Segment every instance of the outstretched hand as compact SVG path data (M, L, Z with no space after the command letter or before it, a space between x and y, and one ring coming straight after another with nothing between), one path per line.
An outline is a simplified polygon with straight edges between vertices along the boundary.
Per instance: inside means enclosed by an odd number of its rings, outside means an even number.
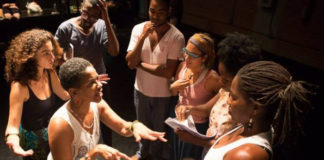
M154 141L159 140L163 142L167 142L168 141L164 138L165 134L166 133L162 132L153 131L147 127L143 124L139 122L140 123L135 123L133 127L134 127L133 134L135 138L136 142L139 142L142 138L148 140Z
M32 156L34 153L32 149L31 151L31 149L27 151L23 150L19 144L12 142L7 142L7 146L8 145L10 150L16 155L22 157Z

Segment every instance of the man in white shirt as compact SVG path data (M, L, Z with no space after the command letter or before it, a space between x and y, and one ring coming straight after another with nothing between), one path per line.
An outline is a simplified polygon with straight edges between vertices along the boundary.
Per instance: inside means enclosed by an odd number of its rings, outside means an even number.
M184 35L174 26L168 23L169 7L169 0L150 0L149 15L150 20L136 25L133 29L127 52L126 58L129 68L133 69L137 69L135 84L134 98L134 102L136 109L138 119L146 125L154 130L160 131L164 131L164 123L163 123L167 116L170 103L171 94L169 90L170 82L173 75L175 74L179 61L182 57L182 49L185 45ZM141 141L140 148L136 156L141 159L166 159L169 157L162 157L165 149L160 142L155 142Z

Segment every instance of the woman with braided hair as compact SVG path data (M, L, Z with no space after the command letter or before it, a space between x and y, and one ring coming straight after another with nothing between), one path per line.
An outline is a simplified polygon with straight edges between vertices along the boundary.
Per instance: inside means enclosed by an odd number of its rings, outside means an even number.
M283 67L275 62L267 61L258 61L249 64L240 69L234 78L231 85L230 96L228 102L230 106L229 111L232 117L232 120L240 124L219 138L213 145L205 157L205 160L256 159L271 159L272 155L272 146L292 145L301 132L304 119L308 112L311 108L310 103L307 99L308 95L314 93L307 89L309 86L306 82L300 81L293 81L289 72Z

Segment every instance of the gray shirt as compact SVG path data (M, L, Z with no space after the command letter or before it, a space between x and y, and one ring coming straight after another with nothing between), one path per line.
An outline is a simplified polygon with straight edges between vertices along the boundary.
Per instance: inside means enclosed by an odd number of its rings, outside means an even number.
M107 48L108 38L105 23L103 20L99 19L94 25L93 31L89 35L85 35L81 33L73 23L74 23L77 17L68 20L62 23L58 28L55 35L56 40L58 41L61 47L66 51L69 47L71 43L73 47L73 52L75 57L81 57L86 59L90 61L96 70L98 74L106 73L106 70L104 62L104 55L111 56L107 54Z

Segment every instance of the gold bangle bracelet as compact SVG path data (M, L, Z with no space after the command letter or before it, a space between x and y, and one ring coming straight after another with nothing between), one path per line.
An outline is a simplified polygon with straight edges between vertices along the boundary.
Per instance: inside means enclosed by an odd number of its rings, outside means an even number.
M134 125L137 123L142 123L137 120L134 120L131 124L131 127L130 125L129 129L132 134L134 130Z

